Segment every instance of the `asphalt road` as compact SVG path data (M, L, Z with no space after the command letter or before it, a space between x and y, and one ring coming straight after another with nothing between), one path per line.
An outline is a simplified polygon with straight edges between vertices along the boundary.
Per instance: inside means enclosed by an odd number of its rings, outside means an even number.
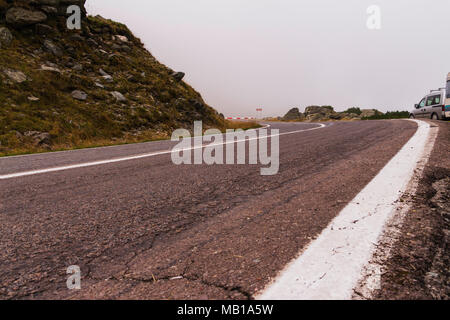
M273 277L328 225L332 220L401 148L416 131L417 125L410 121L334 122L321 129L280 136L280 172L273 176L260 176L260 165L173 165L169 154L87 167L0 180L0 299L62 299L71 298L94 299L248 299L265 287ZM169 150L175 143L168 141L0 159L0 175ZM66 268L71 265L79 265L82 273L82 290L71 291L66 288ZM297 123L271 123L272 127L287 132L310 128L318 125Z

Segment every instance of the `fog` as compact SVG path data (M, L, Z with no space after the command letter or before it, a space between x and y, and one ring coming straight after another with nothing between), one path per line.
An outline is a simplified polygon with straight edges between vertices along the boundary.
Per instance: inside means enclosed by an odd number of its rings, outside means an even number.
M158 60L175 70L186 72L185 80L201 93L206 102L227 116L255 116L257 107L264 107L264 116L281 116L294 106L302 110L309 105L333 105L338 112L351 107L376 108L382 111L402 109L408 110L432 89L444 86L447 74L450 70L450 1L446 0L269 0L101 0L88 0L86 5L90 14L98 14L124 23L139 37ZM367 8L377 4L381 10L381 30L372 30L367 27Z

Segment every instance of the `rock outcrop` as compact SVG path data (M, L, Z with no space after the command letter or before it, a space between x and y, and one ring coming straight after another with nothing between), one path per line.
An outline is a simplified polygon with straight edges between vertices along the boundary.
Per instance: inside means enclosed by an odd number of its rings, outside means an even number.
M22 27L36 24L44 22L47 20L47 16L44 12L36 10L31 10L19 7L11 7L6 13L6 22L11 25L15 27Z
M305 119L304 115L300 112L298 108L292 108L282 119L285 121L298 121L303 120Z
M360 116L362 118L368 118L376 115L380 112L378 110L374 109L363 109L361 110L362 112Z
M64 23L64 19L60 18L67 16L67 8L72 5L78 5L84 18L86 14L85 4L86 0L37 0L21 1L17 0L9 1L2 0L0 3L0 23L5 22L9 25L16 28L20 28L34 26L40 23L42 31L43 28L50 29L41 26L44 23L50 22L53 23L59 20L59 22Z
M328 121L351 120L359 120L373 116L379 114L383 114L379 111L374 109L365 109L361 110L358 108L352 108L344 112L336 112L332 106L310 106L305 108L305 112L301 113L298 108L294 108L289 111L281 120L288 121Z
M0 155L15 153L41 151L111 143L145 141L170 137L174 129L191 127L194 121L202 119L204 127L225 129L227 124L220 114L205 103L200 94L184 81L185 73L177 72L160 63L147 51L142 43L125 25L97 16L85 16L84 0L0 0ZM81 30L67 28L67 7L74 4L79 5L82 13Z
M306 120L311 121L316 121L329 120L335 113L333 107L329 106L310 106L305 109L305 116Z

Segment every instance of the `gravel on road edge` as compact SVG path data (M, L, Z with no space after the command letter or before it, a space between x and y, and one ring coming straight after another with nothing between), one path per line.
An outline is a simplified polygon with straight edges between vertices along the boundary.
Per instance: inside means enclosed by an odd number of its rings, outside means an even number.
M392 300L429 300L433 299L446 300L450 298L450 252L449 248L450 238L450 209L449 205L450 187L450 122L433 121L432 125L436 125L440 128L436 142L429 161L426 166L415 196L414 196L408 212L400 230L401 234L398 241L394 245L382 271L381 278L381 289L375 291L373 298L381 300L387 299Z

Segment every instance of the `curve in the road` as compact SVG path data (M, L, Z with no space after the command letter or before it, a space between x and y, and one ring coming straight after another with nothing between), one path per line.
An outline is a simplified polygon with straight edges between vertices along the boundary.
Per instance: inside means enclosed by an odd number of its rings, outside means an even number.
M225 141L221 143L216 143L177 150L166 150L130 156L96 161L75 164L71 165L40 169L1 175L0 176L0 180L4 180L9 179L40 174L62 171L81 168L96 166L120 162L140 159L169 154L173 152L178 152L199 149L209 146L211 147L221 145L233 144L245 141L249 141L261 139L261 137L259 137L235 141ZM318 126L313 128L298 130L288 132L273 134L263 137L268 138L279 136L289 135L299 133L320 129L327 126L324 124L318 124ZM266 125L267 129L271 125Z
M394 213L397 208L397 202L406 191L408 186L414 175L421 174L416 169L419 163L427 161L433 147L436 135L432 135L430 124L422 121L415 121L419 125L416 133L398 153L362 191L349 203L321 234L318 238L309 245L306 250L285 269L272 285L267 288L258 298L262 300L297 300L351 299L355 287L362 274L364 267L368 262L387 221Z

